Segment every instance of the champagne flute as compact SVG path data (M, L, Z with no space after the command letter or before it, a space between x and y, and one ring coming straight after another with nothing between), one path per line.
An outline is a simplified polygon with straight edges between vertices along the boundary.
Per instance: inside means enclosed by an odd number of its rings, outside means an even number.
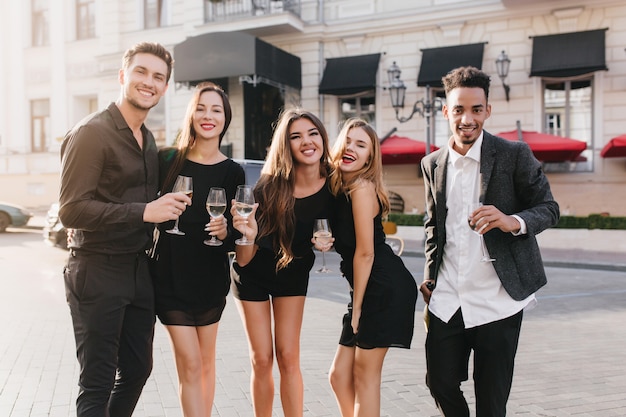
M193 194L192 178L186 176L178 175L173 188L172 192L181 192L192 198ZM178 227L180 215L176 220L173 228L165 231L168 233L178 235L186 235Z
M252 186L246 185L239 185L236 192L235 199L235 208L238 214L246 219L250 215L253 209L255 201ZM254 243L253 241L249 241L244 232L242 238L236 240L234 244L241 245L250 245Z
M207 210L211 218L217 219L222 217L226 209L226 194L225 189L216 187L211 187L207 198L206 205ZM217 239L215 235L212 235L210 240L208 239L203 242L205 245L212 246L219 246L224 243L218 239Z
M473 231L479 236L481 246L482 254L481 262L492 262L496 260L491 258L487 250L483 235L477 229L476 223L480 219L476 219L476 221L472 226L472 213L480 207L482 206L482 203L470 203L467 207L467 218L468 224ZM481 224L481 228L483 227Z
M328 219L316 219L314 225L314 233L313 235L316 241L324 245L329 243L332 237L332 233L329 224ZM322 267L315 272L320 273L328 273L332 271L326 267L325 256L325 251L322 251L322 255L323 263Z

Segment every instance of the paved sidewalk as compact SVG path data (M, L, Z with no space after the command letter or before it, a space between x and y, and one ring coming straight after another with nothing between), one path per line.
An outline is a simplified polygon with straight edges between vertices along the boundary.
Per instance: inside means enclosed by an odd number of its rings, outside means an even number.
M564 231L553 229L542 234L540 241L548 269L548 284L538 294L539 306L525 314L513 386L507 415L525 417L593 417L626 416L626 306L626 275L621 268L624 264L626 233L622 231ZM75 417L78 372L71 322L65 301L61 270L67 252L43 245L40 229L24 229L21 243L0 248L0 315L5 318L0 324L0 417ZM305 309L301 343L302 369L305 387L304 417L328 417L340 415L327 379L348 298L346 282L338 275L338 254L328 253L326 259L333 273L326 275L313 273ZM390 349L383 370L381 417L439 417L424 381L425 370L424 349L425 332L421 324L423 303L420 298L417 305L415 334L411 350ZM217 344L217 383L213 417L252 417L249 386L250 368L246 337L233 299L230 295L220 326ZM154 349L154 369L132 417L182 417L177 396L177 379L170 344L163 326L157 322ZM423 264L421 228L399 227L398 235L407 240L407 255L402 258L417 280L421 281ZM278 373L275 369L276 388L273 417L282 417L279 394ZM473 385L469 382L462 385L469 400L473 405ZM29 256L37 261L25 265L14 260ZM550 261L563 264L550 267ZM314 268L321 266L319 258Z

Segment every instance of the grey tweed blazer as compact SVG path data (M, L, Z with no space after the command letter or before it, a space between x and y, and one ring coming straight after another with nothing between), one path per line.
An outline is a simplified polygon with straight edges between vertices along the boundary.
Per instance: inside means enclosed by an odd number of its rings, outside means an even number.
M484 205L493 205L507 215L516 214L526 222L527 234L518 237L495 228L484 235L486 244L490 254L495 258L494 267L506 291L514 300L523 300L543 286L547 281L538 245L535 236L544 230L557 224L559 217L559 207L552 195L549 184L540 164L535 158L527 144L503 139L484 131L481 153L481 165L480 169L482 174L481 197ZM425 186L426 208L425 233L425 252L426 260L424 278L436 280L446 242L445 222L447 213L446 194L446 178L449 153L446 146L423 158L421 163Z

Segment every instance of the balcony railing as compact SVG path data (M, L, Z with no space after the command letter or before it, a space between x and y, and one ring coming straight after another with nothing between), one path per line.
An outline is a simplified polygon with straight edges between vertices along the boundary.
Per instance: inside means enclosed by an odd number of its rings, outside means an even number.
M300 18L301 8L301 0L282 0L278 1L274 0L204 0L205 23L229 20L253 16L262 16L287 12L291 12Z

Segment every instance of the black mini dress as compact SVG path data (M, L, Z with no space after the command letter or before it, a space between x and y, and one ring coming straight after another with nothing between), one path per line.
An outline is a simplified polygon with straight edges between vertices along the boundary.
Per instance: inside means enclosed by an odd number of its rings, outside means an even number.
M342 332L339 343L346 346L357 346L364 349L387 347L409 348L413 337L415 310L417 298L417 286L415 280L402 261L385 242L385 236L380 212L373 220L374 224L374 261L364 296L358 334L354 334L351 325L352 301L348 306L348 312L344 315ZM342 256L341 271L353 289L353 260L356 247L356 236L351 201L344 193L337 197L336 215L332 227L335 240L334 244L336 251Z

